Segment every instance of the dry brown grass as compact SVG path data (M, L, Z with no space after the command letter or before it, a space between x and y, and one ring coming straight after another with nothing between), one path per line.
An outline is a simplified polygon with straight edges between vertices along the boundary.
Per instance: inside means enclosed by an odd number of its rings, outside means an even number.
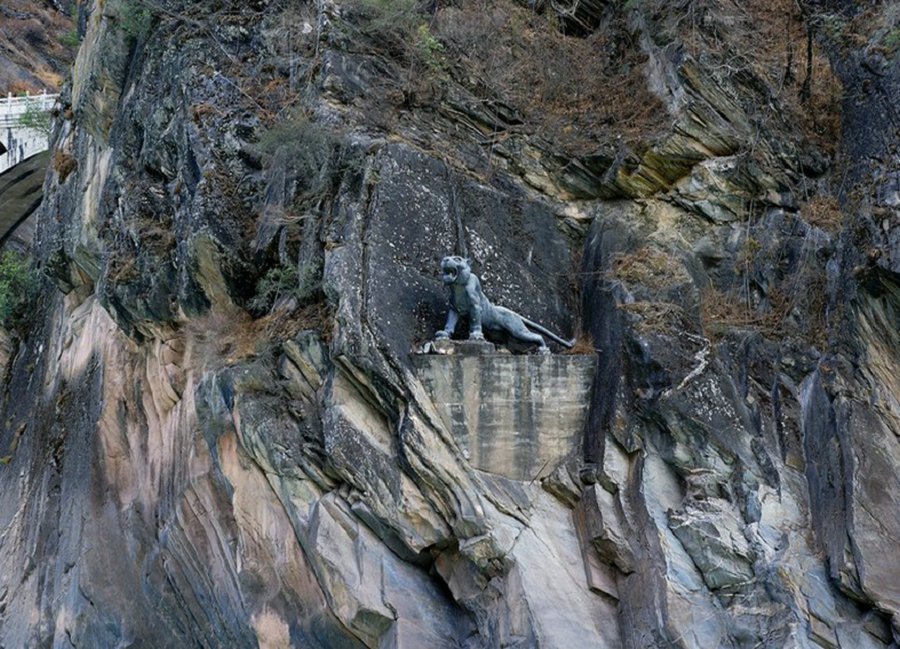
M291 339L303 330L315 330L326 343L331 339L331 315L325 302L317 302L294 311L276 310L256 320L242 309L212 311L201 317L193 319L184 326L191 345L191 365L196 369L207 369L228 366L253 358L273 343Z
M670 291L691 281L678 255L650 246L644 246L631 252L616 254L606 275L608 279L623 282L635 295L637 301L620 306L625 311L638 317L634 326L640 333L671 333L691 326L683 307L671 301Z
M595 347L593 339L590 333L579 330L576 334L575 339L575 343L573 347L564 351L563 354L570 355L589 355L597 353L599 350Z
M808 223L825 231L832 234L840 231L843 225L843 214L837 199L831 196L815 196L804 204L801 208L800 213L801 217Z
M645 140L668 126L668 118L661 102L648 90L644 72L647 61L621 14L610 24L585 38L565 36L551 12L537 14L506 0L490 3L465 2L442 10L435 17L435 33L445 45L447 57L468 89L488 103L497 102L521 117L522 123L540 125L542 135L572 153L585 153L595 149L598 141L609 141L611 132L630 140Z
M728 330L734 328L755 330L769 336L779 333L782 321L785 315L786 303L776 296L771 310L763 311L753 307L747 300L723 292L713 287L709 287L701 292L699 305L701 321L704 328L704 334L712 340L717 340Z
M828 152L833 152L840 139L840 124L842 88L826 54L819 44L815 25L812 40L808 40L809 17L801 9L801 4L793 0L751 0L733 5L737 21L733 24L726 23L721 33L717 33L705 44L713 49L719 48L727 64L737 70L745 68L764 81L783 109L783 113L763 116L768 119L783 117L781 128L790 131L798 127L807 139ZM716 4L709 0L701 0L709 4Z
M622 310L640 317L635 327L638 332L645 334L650 333L657 333L670 334L686 330L691 328L687 315L682 307L671 302L653 301L640 301L620 306Z
M0 15L0 53L7 61L0 71L0 96L9 92L20 94L26 92L39 93L43 90L54 91L60 87L64 72L74 59L74 49L63 45L64 35L70 33L74 26L71 17L37 0L3 0L3 11Z
M257 343L252 318L244 310L234 309L227 312L223 310L214 310L201 317L190 320L185 328L189 344L189 364L194 368L200 370L226 366L254 356L257 352Z
M675 255L650 246L644 246L632 252L626 253L619 253L614 256L609 273L609 277L634 285L640 285L653 289L664 289L690 280L679 258Z
M217 107L207 102L199 102L191 105L191 116L194 123L198 125L202 125L206 118L210 116L222 116L222 111Z
M54 155L52 161L52 168L56 171L59 176L59 180L60 184L65 183L67 178L77 169L77 160L71 155L62 151L57 151Z

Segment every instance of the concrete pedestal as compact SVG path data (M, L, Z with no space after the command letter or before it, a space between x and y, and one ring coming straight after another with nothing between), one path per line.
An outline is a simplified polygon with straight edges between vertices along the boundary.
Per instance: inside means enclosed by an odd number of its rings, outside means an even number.
M551 472L572 452L579 448L596 361L594 355L524 355L494 354L464 355L455 350L452 354L420 354L413 357L418 375L440 414L475 468L517 480L528 481Z

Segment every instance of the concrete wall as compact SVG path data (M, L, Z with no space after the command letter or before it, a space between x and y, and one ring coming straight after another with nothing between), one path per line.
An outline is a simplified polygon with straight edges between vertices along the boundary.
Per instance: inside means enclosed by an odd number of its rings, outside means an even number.
M7 151L0 156L0 174L23 161L35 155L48 149L48 139L46 134L34 129L28 129L17 127L11 128L0 128L0 137L4 146Z
M36 107L44 111L50 111L59 95L39 95L31 97L8 97L0 99L0 142L2 146L0 150L0 174L13 166L39 153L48 149L48 139L47 134L35 129L22 128L18 123L27 111Z
M439 355L418 355L413 358L419 377L448 427L453 433L474 467L513 479L528 481L551 472L572 452L579 448L596 360L592 355L498 355L477 356Z

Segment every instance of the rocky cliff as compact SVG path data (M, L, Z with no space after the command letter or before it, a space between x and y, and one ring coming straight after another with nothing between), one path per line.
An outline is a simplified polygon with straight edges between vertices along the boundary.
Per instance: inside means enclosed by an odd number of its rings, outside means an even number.
M32 253L44 279L27 331L5 333L0 361L0 645L4 647L800 647L883 648L900 640L900 193L898 25L895 7L879 3L686 0L512 2L99 0L81 9L82 42L54 134L55 162L47 180ZM491 297L598 350L584 420L568 455L529 474L509 456L512 475L476 468L410 356L444 323L438 259L451 252L470 256Z

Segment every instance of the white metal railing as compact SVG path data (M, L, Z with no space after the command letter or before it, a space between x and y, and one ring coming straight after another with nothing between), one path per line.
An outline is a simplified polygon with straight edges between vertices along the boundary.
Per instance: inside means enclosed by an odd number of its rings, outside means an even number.
M11 93L5 98L0 98L0 127L7 127L16 125L23 115L36 109L42 112L47 112L51 110L56 102L59 96L58 94L48 94L45 92L39 95L30 95L27 92L25 96L18 96L14 97Z
M10 94L5 98L0 98L0 142L5 150L0 156L0 173L4 172L34 155L47 150L49 146L47 131L30 125L22 125L23 116L36 109L41 112L49 112L55 104L59 96L58 94L49 94L45 92L40 95L29 95L14 97Z

